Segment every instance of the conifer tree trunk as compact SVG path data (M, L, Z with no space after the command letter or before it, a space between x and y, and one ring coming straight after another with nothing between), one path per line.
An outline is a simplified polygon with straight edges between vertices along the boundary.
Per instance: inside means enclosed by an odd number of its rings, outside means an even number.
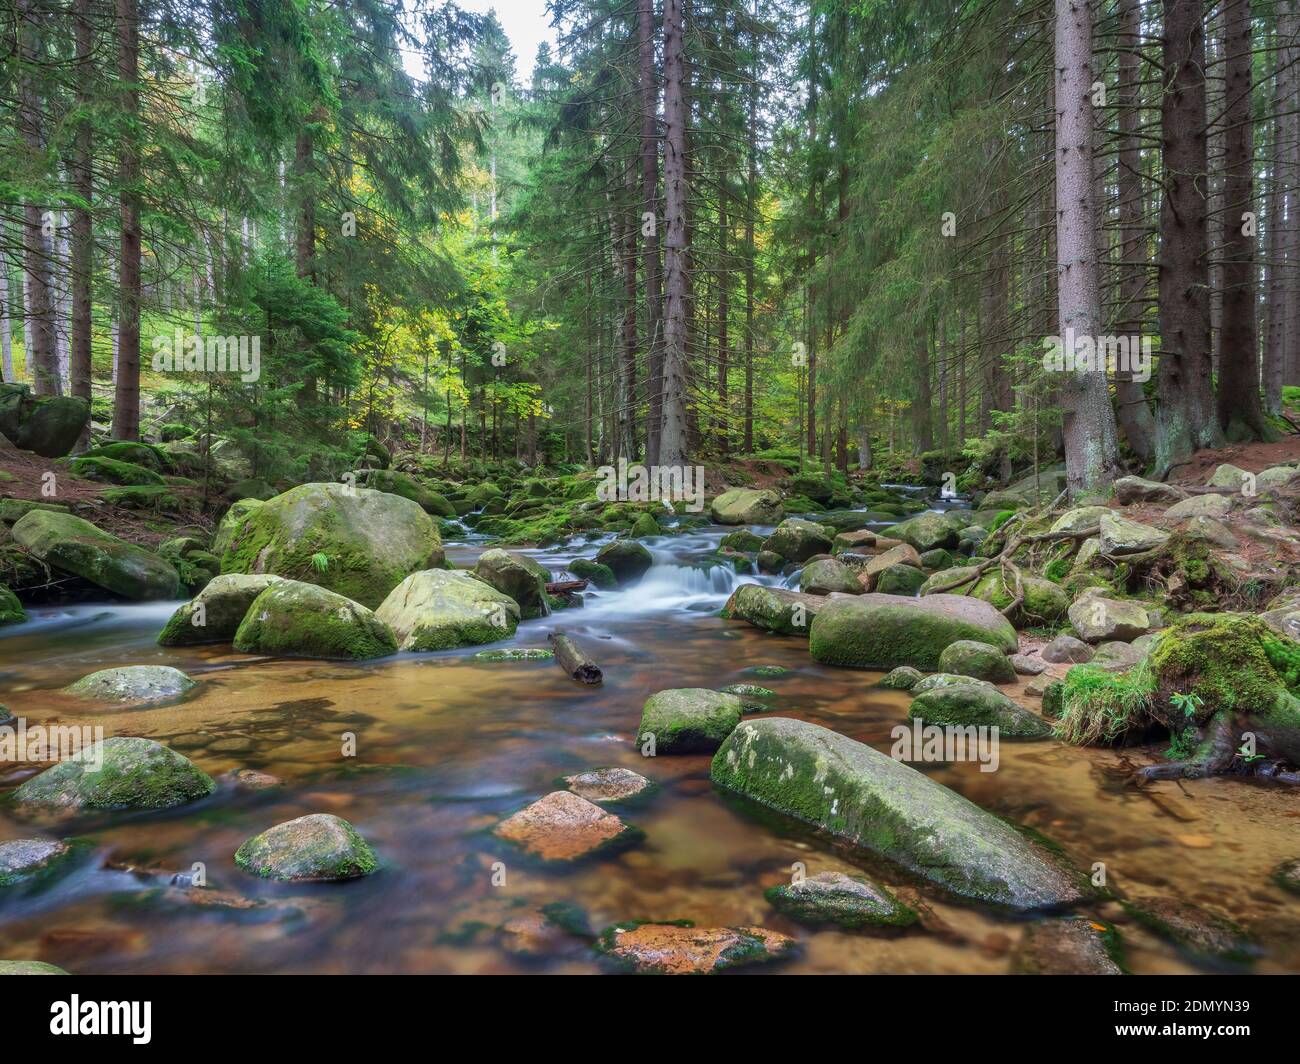
M117 67L124 132L119 145L120 171L120 316L118 326L118 359L112 434L116 440L135 440L139 438L140 401L141 257L140 195L137 185L140 177L138 147L139 92L138 85L139 21L137 0L116 0Z
M664 0L664 94L665 126L664 168L665 222L664 229L665 303L662 409L658 465L686 466L688 449L686 397L687 385L687 306L690 296L690 281L687 266L686 212L689 193L685 168L686 132L689 110L684 89L684 46L682 0Z

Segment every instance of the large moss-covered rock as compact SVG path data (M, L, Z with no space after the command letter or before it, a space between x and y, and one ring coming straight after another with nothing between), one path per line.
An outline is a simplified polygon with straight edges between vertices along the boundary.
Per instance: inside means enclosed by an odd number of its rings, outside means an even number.
M914 598L892 595L872 594L832 599L818 614L810 627L810 651L814 660L827 664L889 671L903 664L930 672L938 669L940 655L947 646L965 638L987 643L1011 654L1019 647L1014 627L990 605L967 597L941 594Z
M763 549L777 554L789 562L803 562L817 554L829 554L832 548L832 540L823 526L801 519L792 518L782 521L764 542Z
M642 512L636 518L629 533L632 538L640 539L658 536L663 534L663 530L652 514L648 512Z
M917 922L917 913L899 901L885 888L862 876L851 876L833 870L767 889L764 896L775 908L796 921L813 924L832 924L849 928L907 926Z
M780 493L772 489L733 488L723 493L710 503L710 512L715 523L727 525L770 525L779 523L784 515L784 508Z
M898 524L887 530L886 534L909 544L920 553L940 548L955 548L960 541L959 526L960 516L955 512L925 512Z
M125 666L98 671L81 678L65 689L68 694L94 700L127 704L171 702L181 700L197 687L197 683L180 670L167 666Z
M927 578L919 591L923 596L938 588L945 588L943 593L968 596L990 603L1000 611L1009 606L1014 598L1014 589L1008 587L1000 570L994 568L979 576L975 566L961 566L938 572ZM1023 602L1008 618L1016 628L1031 625L1055 625L1065 617L1070 604L1069 596L1055 583L1028 573L1022 573Z
M928 725L963 727L975 726L996 727L1001 738L1047 738L1051 733L1051 727L1043 720L996 689L982 684L954 684L933 689L918 695L909 708L908 717Z
M300 486L246 510L234 527L220 531L222 573L269 573L321 586L373 608L410 573L443 564L443 551L435 522L418 504L396 495L338 484L314 483Z
M70 470L78 476L88 479L121 485L150 486L162 485L164 481L158 473L145 466L100 456L86 456L71 459L69 465Z
M431 569L412 574L394 589L376 611L377 618L393 630L403 651L434 651L492 642L512 637L522 614L515 600L466 572Z
M15 793L15 800L31 806L71 810L128 809L152 809L172 807L205 797L215 790L215 782L185 757L152 740L133 737L114 737L83 750L78 757L60 762L24 783Z
M518 604L522 619L529 619L546 615L550 612L546 590L552 574L543 566L529 556L497 548L486 551L479 557L473 571L476 577L514 600Z
M378 861L371 847L349 822L330 814L311 814L275 826L243 843L235 853L235 862L240 868L260 877L285 881L336 881L354 879L373 873L378 867Z
M853 570L841 562L831 558L821 558L810 562L801 570L799 585L802 592L814 595L827 595L833 592L848 594L860 594L863 590L862 586Z
M595 587L599 589L614 589L617 585L617 579L612 570L606 565L590 559L579 558L569 563L568 570L576 577L587 580Z
M653 557L647 548L634 540L620 539L607 544L599 550L595 559L597 563L605 565L614 573L618 585L622 586L639 581L653 565Z
M912 596L918 593L926 578L924 573L918 568L904 564L893 564L875 574L874 590L882 594Z
M234 636L233 646L241 652L330 659L364 660L387 656L397 651L397 642L391 629L368 608L339 594L311 584L285 579L271 584L254 599Z
M799 593L780 588L772 588L757 584L742 584L732 593L722 611L723 618L744 620L759 628L779 634L798 634L807 633L817 613L829 601L825 596Z
M939 659L940 671L965 675L996 683L1013 683L1016 678L1015 668L1003 649L973 640L959 640L945 648Z
M372 469L364 472L364 483L367 488L403 497L417 503L426 513L445 518L454 518L458 515L453 505L442 495L433 491L409 475L387 469Z
M1006 823L910 767L870 747L815 724L786 718L769 717L742 722L721 746L712 760L711 777L715 784L884 857L962 897L1022 910L1070 905L1083 897L1082 878L1059 858Z
M0 383L0 433L16 446L47 458L57 458L68 454L78 440L90 417L90 404L86 399L79 397L34 396L26 384Z
M653 695L645 702L637 742L644 743L653 735L656 754L675 754L713 752L740 721L742 713L742 700L734 694L697 688L664 690Z
M0 626L25 622L28 617L21 603L15 594L6 586L0 583Z
M38 559L59 570L79 576L100 587L128 599L141 600L176 598L180 585L179 575L172 564L149 551L104 532L91 523L70 514L44 510L32 510L14 524L11 531L14 540L27 549Z
M161 646L177 646L232 642L239 627L255 599L270 586L284 578L272 575L226 574L215 578L206 584L195 598L177 608L157 638Z

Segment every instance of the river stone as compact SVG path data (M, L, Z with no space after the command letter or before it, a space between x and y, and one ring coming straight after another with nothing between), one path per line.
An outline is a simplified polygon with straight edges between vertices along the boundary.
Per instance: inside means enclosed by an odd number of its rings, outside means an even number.
M647 512L642 512L636 518L628 534L631 538L640 539L663 535L663 530L653 515Z
M814 924L833 924L848 928L912 925L917 919L916 912L896 899L888 890L864 877L830 871L822 872L794 883L778 885L765 890L765 898L779 911L798 922Z
M1217 467L1207 482L1206 486L1224 489L1233 493L1240 492L1243 486L1248 483L1251 476L1247 471L1233 465L1225 463Z
M1017 676L1037 676L1046 671L1047 665L1041 658L1028 654L1016 654L1010 656L1009 660Z
M1137 664L1145 655L1131 643L1115 640L1099 644L1090 664L1113 671L1125 670Z
M1156 548L1167 542L1168 534L1139 523L1119 516L1112 512L1100 517L1100 538L1103 551L1110 555L1119 555L1142 552Z
M762 549L763 538L747 529L738 529L722 537L720 544L720 549L728 549L746 553L753 553Z
M70 855L71 847L63 841L50 839L18 839L0 843L0 888L14 886L38 877Z
M773 489L734 488L726 491L713 500L710 506L710 513L716 523L726 525L774 525L781 521L784 515L784 507L780 493Z
M1109 942L1114 940L1114 930L1084 917L1068 917L1027 925L1013 960L1013 972L1028 975L1123 975L1123 971L1112 957Z
M38 961L24 961L0 960L0 976L13 975L19 976L30 975L69 975L65 970L54 965Z
M16 522L11 529L13 539L40 560L58 569L83 578L99 587L131 600L176 598L180 588L179 574L171 563L149 551L104 532L91 523L70 514L44 510L32 510Z
M592 802L615 802L627 800L641 795L654 786L650 780L631 770L619 766L586 771L563 778L565 784L575 795Z
M602 932L596 947L599 952L611 958L625 968L644 974L690 975L715 973L729 969L777 960L793 952L798 946L790 937L758 927L732 927L700 928L668 923L634 923L613 926Z
M284 578L272 575L227 574L212 578L195 598L179 607L168 621L158 638L159 646L175 646L232 642L239 627L253 602L263 590Z
M590 559L578 558L569 563L567 567L569 572L575 577L589 581L595 588L608 590L617 587L617 579L612 571L608 566Z
M215 789L215 782L185 757L152 740L134 737L114 737L82 750L79 756L58 763L22 784L15 793L16 801L34 806L73 810L168 808L206 797Z
M1232 507L1232 501L1226 496L1215 494L1193 496L1175 504L1165 511L1164 518L1170 521L1179 521L1197 517L1221 518L1227 516Z
M892 670L880 681L879 686L901 690L911 690L923 677L920 671L909 666L901 666Z
M724 606L721 615L725 618L743 620L759 628L779 634L800 634L807 633L816 615L829 601L826 596L798 593L780 588L771 588L756 584L742 584L733 592Z
M550 793L498 824L492 831L497 837L519 847L531 856L548 863L568 863L624 847L644 837L640 831L627 825L618 817L571 791L556 791Z
M962 897L1022 910L1069 905L1083 898L1082 879L1058 857L1005 822L914 769L870 747L815 724L771 716L742 722L715 754L710 771L713 783L884 857Z
M1052 729L1043 720L996 689L984 685L968 684L939 687L917 696L909 708L908 717L927 725L964 727L975 726L996 727L1001 738L1039 739L1049 736Z
M1041 651L1040 655L1044 661L1057 664L1078 664L1091 662L1095 652L1089 645L1081 640L1066 634L1061 634L1052 639Z
M614 574L618 585L622 586L639 581L653 565L653 557L648 549L640 543L629 539L620 539L607 544L598 551L595 561L608 567Z
M476 562L473 572L476 577L511 598L519 605L521 618L528 619L544 616L550 612L545 585L552 579L549 570L528 556L496 548L484 552Z
M797 518L788 518L780 523L770 536L764 541L763 549L775 553L790 562L799 563L804 562L820 554L829 554L832 549L832 540L821 525Z
M397 642L388 625L362 604L317 585L286 579L271 584L255 598L234 636L233 647L241 652L328 659L363 660L387 656L397 651Z
M1050 529L1051 533L1072 532L1080 532L1091 527L1098 526L1102 517L1112 513L1109 507L1097 505L1090 505L1070 509L1060 516L1053 524Z
M34 395L26 384L0 383L0 433L17 447L47 458L57 458L67 455L73 448L90 418L90 402L83 397Z
M653 734L656 754L712 753L740 721L743 709L741 700L737 695L701 688L673 689L658 692L645 701L636 742L643 743Z
M833 549L836 553L857 551L875 546L877 541L877 534L867 529L840 532L833 538Z
M1175 486L1134 476L1126 476L1117 479L1114 484L1114 490L1117 501L1122 505L1137 503L1152 503L1173 504L1187 498L1187 493Z
M316 813L281 823L244 842L235 853L234 860L238 867L259 877L284 881L344 881L369 875L378 868L378 861L372 848L350 823L332 814Z
M520 607L513 599L466 572L431 569L411 574L393 590L375 613L377 619L392 629L402 651L437 651L461 646L482 644L513 637L520 618Z
M952 567L954 563L952 553L942 547L919 554L921 567L930 571L940 571Z
M956 523L959 519L950 513L926 512L899 523L886 530L888 535L908 543L919 552L925 552L940 548L947 549L956 548L961 539Z
M269 573L320 586L373 609L410 573L443 565L443 551L435 521L417 503L393 494L329 483L311 483L298 486L250 509L231 529L220 531L222 573Z
M1154 627L1148 611L1142 603L1130 600L1117 600L1100 595L1094 590L1089 590L1076 599L1068 611L1070 623L1085 642L1092 644L1115 640L1130 641L1148 632Z
M1300 856L1284 862L1277 866L1273 874L1274 881L1280 886L1294 894L1300 894Z
M959 674L941 672L928 675L920 679L912 686L911 691L914 696L920 695L935 690L956 686L963 686L974 685L983 687L991 691L997 692L997 685L976 678Z
M877 594L859 596L832 599L817 615L810 629L810 651L814 660L824 664L887 670L906 664L929 672L938 668L940 654L948 645L966 638L988 643L1009 653L1018 649L1018 640L1013 626L988 603L958 595L938 594L916 598Z
M125 666L98 671L81 678L64 689L66 693L88 699L110 702L145 704L179 700L199 685L181 670L166 666Z
M1167 899L1144 899L1139 902L1125 904L1125 910L1139 922L1157 934L1195 955L1216 959L1240 961L1249 960L1257 950L1244 930L1226 917L1181 900Z
M812 595L827 595L833 592L849 594L860 594L863 590L854 571L841 562L831 558L822 558L809 562L800 573L800 591Z
M944 672L961 674L1000 684L1015 682L1016 673L1015 668L1004 651L996 647L973 640L960 640L945 648L939 659L939 669Z
M916 596L926 581L926 576L920 569L906 564L892 564L874 573L866 572L865 579L872 584L872 590L882 594L901 595L911 597Z
M27 616L23 607L17 596L5 585L0 584L0 626L17 623L21 623L27 620Z

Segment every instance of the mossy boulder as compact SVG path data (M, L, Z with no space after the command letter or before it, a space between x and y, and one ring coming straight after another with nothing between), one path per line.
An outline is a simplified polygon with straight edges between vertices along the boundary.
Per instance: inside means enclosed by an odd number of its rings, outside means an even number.
M176 598L180 588L179 574L171 563L151 552L104 532L91 523L70 514L44 510L32 510L14 524L11 533L13 539L40 560L57 569L79 576L100 587L128 599L141 600Z
M411 476L388 469L372 469L364 472L364 483L367 488L399 496L417 503L426 513L445 518L453 518L457 516L454 506L442 495L431 490Z
M325 659L365 660L387 656L397 652L397 641L388 625L364 605L316 585L285 579L271 584L254 599L234 636L233 647L242 652Z
M20 499L0 499L0 522L7 524L14 523L33 509L40 509L63 513L70 513L69 507L62 504Z
M496 499L501 499L503 495L502 491L493 483L485 481L476 485L468 494L467 498L473 509L481 509L489 502Z
M1050 737L1052 729L1046 722L996 689L982 684L954 684L933 689L917 696L909 707L908 718L930 725L961 727L997 727L1000 737L1011 739L1037 739Z
M21 623L27 620L27 615L17 596L5 585L0 584L0 626Z
M484 552L476 562L473 572L476 577L514 600L519 606L521 619L529 619L544 616L550 612L546 588L551 579L550 571L533 559L525 555L496 548Z
M166 451L152 444L130 441L115 441L85 452L81 457L102 457L146 467L155 471L163 471L172 468L172 461Z
M772 588L757 584L742 584L733 592L724 606L721 614L723 618L743 620L761 629L783 635L807 633L818 612L829 601L825 596L799 593L780 588Z
M714 499L710 505L710 514L716 523L726 525L774 525L781 521L785 511L780 493L772 489L733 488L726 491Z
M263 591L284 578L272 575L225 574L214 578L190 601L177 608L157 639L161 646L177 646L233 642L237 631L253 602Z
M819 554L830 554L832 547L832 539L823 526L803 519L790 518L781 522L763 544L763 550L778 554L787 561L798 563L803 562Z
M443 551L435 522L418 504L394 494L327 483L304 484L246 510L233 528L220 530L222 573L275 574L320 586L374 609L411 572L443 565Z
M266 501L250 497L235 501L224 513L213 536L211 547L211 552L220 558L230 546L235 534L242 527L245 517Z
M814 595L828 595L833 592L848 594L861 594L863 590L862 586L853 570L841 562L831 558L821 558L809 562L800 573L799 587L801 592Z
M904 664L926 671L938 670L940 655L952 643L965 639L982 641L1011 654L1019 645L1014 628L990 604L955 595L931 595L918 598L877 594L857 596L833 599L818 613L810 628L810 651L814 660L826 664L888 671Z
M922 678L922 673L918 670L909 666L901 666L892 670L880 680L879 686L891 689L904 690L912 690Z
M1003 650L985 643L971 640L959 640L945 648L939 659L939 671L970 676L998 684L1014 683L1016 678L1015 668Z
M431 569L411 574L389 594L376 612L376 617L395 633L400 649L406 651L435 651L493 642L513 637L521 615L520 606L514 599L467 572Z
M738 529L725 535L720 542L720 548L733 550L746 553L753 553L761 550L764 541L762 537L747 529Z
M619 587L638 582L653 565L653 557L647 548L634 540L619 539L605 545L597 553L596 562L609 568L613 572Z
M591 559L579 558L571 562L568 566L568 570L576 577L587 580L595 587L603 590L614 589L617 585L617 577L609 566Z
M317 813L279 824L243 843L236 852L234 859L238 867L259 877L292 882L350 880L371 874L378 869L378 860L372 848L350 823L334 815Z
M917 912L902 903L885 888L862 876L852 876L832 871L819 873L791 883L768 888L764 896L773 907L795 921L810 924L831 924L846 928L885 927L909 926L917 921Z
M961 518L951 511L946 513L930 512L923 513L891 527L885 534L908 543L920 553L936 549L954 549L960 541L958 522Z
M629 533L630 537L638 539L663 535L663 530L652 514L643 512L636 517Z
M918 593L926 578L924 573L918 568L904 564L897 563L889 566L875 574L874 590L882 594L912 596Z
M711 764L711 779L717 785L883 857L963 898L1023 910L1067 906L1083 898L1083 878L1059 857L1002 820L912 768L864 744L809 722L768 716L741 722L718 750Z
M653 735L656 754L676 754L713 752L740 721L742 714L742 700L736 695L706 689L667 689L653 695L645 702L636 741L643 745Z
M165 482L158 473L149 468L130 462L126 462L104 457L87 456L74 458L69 461L69 469L78 476L88 479L121 485L161 485Z
M90 404L85 398L68 396L34 396L26 384L0 383L0 432L15 446L47 458L57 458L69 454L90 419Z
M93 700L126 704L142 704L180 701L199 685L183 672L169 666L125 666L98 671L81 678L65 688L65 692L74 696Z
M22 784L15 793L15 800L29 806L67 810L150 809L168 808L204 798L215 790L215 782L185 757L152 740L132 737L114 737L82 750L78 757L62 761Z

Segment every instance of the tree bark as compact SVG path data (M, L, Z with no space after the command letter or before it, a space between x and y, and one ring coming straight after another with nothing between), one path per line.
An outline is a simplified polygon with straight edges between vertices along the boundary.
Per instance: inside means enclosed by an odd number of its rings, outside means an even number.
M647 386L646 461L650 466L658 463L662 410L663 361L662 280L659 239L659 154L657 117L659 92L655 68L655 32L653 0L637 0L638 60L641 116L640 137L643 278L645 291L645 317L647 356Z
M658 465L685 466L687 462L686 360L687 356L687 304L690 297L690 282L687 266L686 210L689 192L685 169L686 129L689 109L684 90L684 46L682 0L664 0L664 53L665 148L664 155L665 213L665 289L666 293L661 427Z
M117 71L121 94L122 124L123 133L120 139L120 256L119 283L121 296L118 332L118 365L112 431L115 440L135 440L139 438L140 402L140 369L141 237L138 138L139 104L138 73L139 41L139 18L137 0L116 0Z
M91 209L93 186L92 126L87 112L91 103L95 70L92 56L93 38L89 0L75 0L73 11L77 59L78 101L82 116L76 132L71 172L73 184L81 203L74 208L71 226L72 254L72 327L70 361L70 388L74 396L91 400L92 348L92 321L93 239ZM81 442L89 443L89 420Z

